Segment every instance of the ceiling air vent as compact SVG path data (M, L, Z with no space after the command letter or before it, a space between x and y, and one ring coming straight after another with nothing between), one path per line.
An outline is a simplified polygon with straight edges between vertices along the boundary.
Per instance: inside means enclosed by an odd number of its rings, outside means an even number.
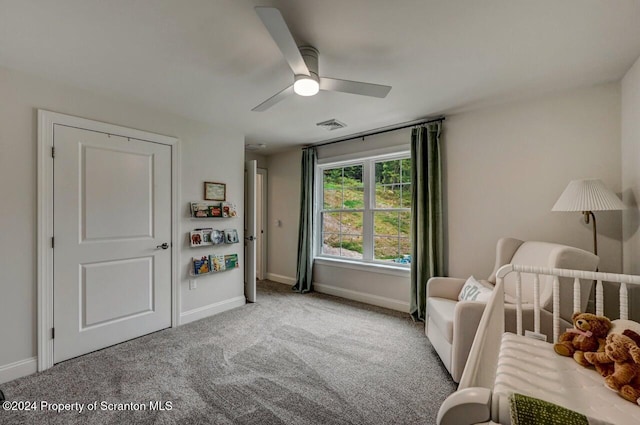
M266 148L266 144L260 143L258 144L252 143L248 144L245 144L245 150L253 151L258 150L264 149Z
M346 127L346 124L343 123L335 119L331 119L329 120L317 123L316 125L330 131L340 129Z

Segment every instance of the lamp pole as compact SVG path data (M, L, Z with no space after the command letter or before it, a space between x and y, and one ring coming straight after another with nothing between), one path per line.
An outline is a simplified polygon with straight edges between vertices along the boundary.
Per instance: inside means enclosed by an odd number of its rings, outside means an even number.
M589 224L590 220L590 216L591 217L593 224L593 236L594 254L597 255L597 238L596 223L596 219L594 213L591 211L583 211L584 218L585 224Z

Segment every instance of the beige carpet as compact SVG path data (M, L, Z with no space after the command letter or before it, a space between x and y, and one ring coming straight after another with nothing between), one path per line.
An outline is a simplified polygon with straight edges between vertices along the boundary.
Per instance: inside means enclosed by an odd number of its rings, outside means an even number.
M45 372L0 385L9 401L31 401L35 411L0 411L0 423L5 424L298 424L434 424L439 404L456 388L423 333L423 325L412 322L408 315L316 293L301 295L290 291L288 286L262 281L258 286L258 302L177 328L158 332L59 364ZM76 409L59 413L54 410L62 407ZM108 410L118 408L145 409L120 411Z

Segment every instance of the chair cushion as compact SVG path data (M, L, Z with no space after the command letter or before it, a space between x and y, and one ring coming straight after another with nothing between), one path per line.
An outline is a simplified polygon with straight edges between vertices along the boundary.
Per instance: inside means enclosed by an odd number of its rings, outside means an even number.
M427 310L429 318L429 326L435 326L439 329L441 333L450 344L453 340L453 326L455 306L459 301L435 297L430 297L427 301Z

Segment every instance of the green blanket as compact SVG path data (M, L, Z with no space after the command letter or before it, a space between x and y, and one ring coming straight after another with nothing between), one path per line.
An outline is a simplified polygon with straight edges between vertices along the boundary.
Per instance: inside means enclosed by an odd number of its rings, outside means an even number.
M509 397L510 407L510 413L512 425L606 425L607 422L591 418L579 413L549 402L535 398L520 394L514 393Z

